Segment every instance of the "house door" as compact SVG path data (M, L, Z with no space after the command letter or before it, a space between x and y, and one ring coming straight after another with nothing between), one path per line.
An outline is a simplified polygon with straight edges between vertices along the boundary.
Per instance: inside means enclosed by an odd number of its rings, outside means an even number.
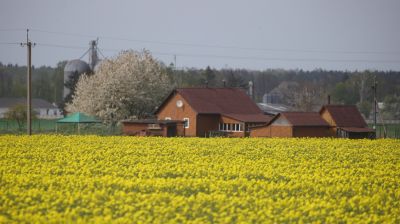
M176 125L172 125L174 126L168 126L167 129L167 137L175 137L177 134L177 129Z

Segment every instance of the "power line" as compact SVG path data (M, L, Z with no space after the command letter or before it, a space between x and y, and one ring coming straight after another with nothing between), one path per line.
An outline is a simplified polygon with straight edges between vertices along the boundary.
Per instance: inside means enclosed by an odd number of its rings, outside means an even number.
M20 45L20 43L14 42L0 42L0 45Z
M369 63L399 63L400 65L400 60L375 60L353 59L332 59L310 58L290 58L268 57L257 57L235 56L226 55L204 54L191 54L181 53L165 52L151 51L152 54L157 55L174 56L185 57L189 57L212 58L222 58L242 60L249 60L272 61L308 61L331 62L346 62ZM120 51L122 50L114 49L102 49L105 51Z
M86 52L85 50L85 52L79 59L81 60L90 50L89 48Z
M0 32L25 32L26 30L27 29L22 29L12 28L10 29L0 29Z
M75 33L70 33L54 31L49 31L38 29L30 29L31 31L36 32L52 34L68 36L73 36L89 38L96 38L96 36L94 35L81 34Z
M216 48L229 49L252 50L260 51L281 52L291 52L314 53L323 53L346 54L391 54L395 55L400 54L400 52L367 51L346 51L324 50L315 50L293 49L254 48L245 47L229 46L216 45L196 44L182 43L172 42L156 41L140 40L125 38L113 37L105 36L101 36L101 38L106 39L118 40L125 41L147 43L160 44L165 45L186 46L199 47ZM379 61L371 60L352 60L310 59L294 59L294 61L321 61L344 62L373 62L394 63L398 63L397 61L377 60ZM88 38L94 38L97 36L93 35L72 33L61 32L55 31L50 31L38 29L31 29L31 31L53 34L59 35L76 36ZM266 60L262 58L248 57L240 57L208 55L200 56L198 55L180 54L180 56L195 57L210 57L228 58L264 60ZM76 46L72 46L49 44L42 44L42 46L53 47L76 49L87 49L84 47ZM0 31L25 31L22 29L0 29ZM268 58L268 60L288 61L288 59L278 58ZM163 55L173 55L173 53L157 53ZM16 44L14 43L0 43L1 45L10 44ZM119 50L112 49L112 51L117 51Z
M103 58L106 58L102 52L100 48L97 48L98 52L101 54Z
M216 55L206 54L202 55L186 54L174 54L170 53L167 55L174 55L186 57L193 57L222 58L236 59L243 60L251 60L272 61L303 61L334 62L347 62L368 63L399 63L400 65L400 59L399 61L395 60L365 60L351 59L347 60L343 59L331 59L309 58L291 58L265 57L250 57L238 56L220 55Z
M400 61L394 60L376 60L354 59L331 59L311 58L307 58L263 57L255 57L223 55L207 54L197 54L175 53L159 52L153 51L152 53L156 55L162 55L186 57L218 58L236 59L243 60L251 60L274 61L297 61L342 62L371 63L400 63ZM353 51L332 51L310 50L286 49L273 49L253 48L230 46L214 45L194 44L171 42L155 41L139 40L124 38L102 36L101 38L125 41L160 44L171 45L189 46L200 47L232 49L253 50L263 51L290 52L317 53L357 54L400 54L400 52L383 52L361 51L357 52ZM31 31L53 34L60 35L76 36L88 38L94 38L94 35L61 32L36 29L31 29ZM38 45L46 47L52 47L68 49L87 49L86 47L67 45L54 44L42 43L38 43ZM24 31L21 29L0 29L0 31ZM0 42L3 45L9 45L18 44L20 43L6 42ZM106 51L122 51L122 49L102 49Z
M393 52L387 51L350 51L328 50L302 49L289 49L267 48L260 48L248 47L221 45L199 44L189 43L175 42L157 41L134 39L117 37L107 36L98 36L86 34L69 33L63 32L53 31L49 31L38 29L31 29L32 31L37 32L53 34L60 35L73 36L89 38L94 38L98 37L103 39L118 40L123 41L144 43L157 44L163 45L182 46L190 47L211 48L228 49L247 50L256 51L279 52L285 52L312 53L335 54L363 54L394 55L399 55L400 52L392 51Z
M342 62L365 63L381 63L396 64L400 64L400 60L377 60L355 59L332 59L310 58L297 58L275 57L260 57L236 56L228 55L206 54L189 54L185 53L165 52L151 51L152 55L167 56L192 57L193 58L221 58L239 60L246 60L269 61L279 61L302 62L339 62L344 63ZM67 45L51 44L43 43L39 43L36 45L40 46L60 48L71 49L87 50L86 47ZM102 48L102 51L107 51L116 52L123 51L123 49ZM103 54L101 53L103 56L105 58Z
M86 51L87 47L76 46L68 45L51 44L44 43L37 43L38 46L51 47L59 48L72 49L80 49L78 50L85 49Z

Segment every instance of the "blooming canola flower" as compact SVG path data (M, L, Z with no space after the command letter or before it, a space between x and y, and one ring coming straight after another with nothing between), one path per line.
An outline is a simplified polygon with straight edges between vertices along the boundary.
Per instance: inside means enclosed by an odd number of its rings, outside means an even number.
M369 140L328 139L212 138L184 138L72 136L48 135L20 136L4 135L0 137L0 223L16 223L25 222L48 223L73 222L81 223L138 222L152 223L183 222L223 222L272 222L276 223L287 222L347 222L352 223L367 222L400 223L400 141L391 139Z

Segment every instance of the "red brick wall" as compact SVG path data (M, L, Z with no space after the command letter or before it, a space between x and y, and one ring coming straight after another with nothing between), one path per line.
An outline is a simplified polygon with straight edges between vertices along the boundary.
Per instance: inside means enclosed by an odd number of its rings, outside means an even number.
M329 127L294 127L293 130L293 137L330 137L332 136Z
M177 124L177 136L185 136L185 129L183 125L184 124Z
M261 127L251 128L250 135L250 137L271 137L271 126L263 126Z
M140 135L140 131L145 130L147 130L148 124L144 124L130 123L123 123L123 133L126 135Z
M172 96L164 106L158 113L157 115L157 119L161 120L165 120L166 117L170 117L173 120L182 120L185 118L189 118L189 128L185 128L184 133L185 131L185 136L196 136L197 134L197 122L196 124L197 113L183 98L180 94L175 94L177 95ZM176 105L176 101L178 100L182 100L183 104L183 105L180 109Z
M253 128L250 133L250 137L330 137L332 136L329 127L303 127L281 126L264 126L257 128Z
M329 135L335 137L336 135L337 127L336 129L336 124L329 112L325 109L324 108L321 112L321 117L331 126L329 131Z
M197 117L197 123L196 121L197 127L197 136L201 137L205 137L208 132L211 131L217 131L219 128L220 115L215 115L199 114Z
M293 137L293 130L292 126L271 126L271 137Z

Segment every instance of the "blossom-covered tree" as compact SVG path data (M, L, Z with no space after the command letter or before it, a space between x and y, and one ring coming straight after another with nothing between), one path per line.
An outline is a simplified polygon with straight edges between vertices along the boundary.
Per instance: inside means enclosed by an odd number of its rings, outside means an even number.
M132 50L121 52L117 57L103 61L93 76L82 75L76 86L75 92L72 103L67 105L67 111L72 112L83 112L100 117L105 123L114 124L122 119L131 118L143 118L149 116L161 102L172 88L172 83L168 76L164 65L152 57L148 51L137 52Z

